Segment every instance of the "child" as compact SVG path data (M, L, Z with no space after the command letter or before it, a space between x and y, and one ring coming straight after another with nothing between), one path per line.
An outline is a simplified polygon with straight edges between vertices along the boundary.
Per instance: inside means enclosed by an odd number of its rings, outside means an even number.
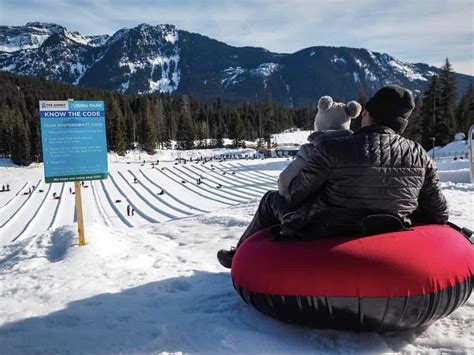
M319 99L318 106L318 111L315 117L314 126L315 131L308 138L309 143L303 144L300 148L295 158L281 173L278 180L278 187L281 195L288 188L292 180L296 177L299 172L306 164L315 147L324 135L341 136L353 134L350 128L351 120L359 116L362 110L361 106L357 101L352 101L347 104L334 102L330 96L324 96Z
M281 216L280 221L284 234L288 236L293 236L297 228L307 223L305 209L311 207L311 205L302 205L296 210L287 204L283 197L289 188L293 180L298 176L299 172L305 168L309 162L314 161L314 154L317 154L317 147L322 138L329 135L334 137L339 136L351 135L350 125L351 119L360 115L362 108L360 104L353 100L347 104L334 102L330 96L324 96L319 99L318 106L318 111L315 118L314 125L315 131L308 138L309 143L303 144L300 148L295 159L283 170L278 179L278 186L279 194L275 191L272 196L277 200L273 206L269 207L276 211L275 214ZM233 248L229 250L221 250L217 253L217 257L220 264L227 268L231 268L232 260L237 248ZM237 245L238 248L243 241L255 232L255 230L262 229L258 222L255 218L241 237Z

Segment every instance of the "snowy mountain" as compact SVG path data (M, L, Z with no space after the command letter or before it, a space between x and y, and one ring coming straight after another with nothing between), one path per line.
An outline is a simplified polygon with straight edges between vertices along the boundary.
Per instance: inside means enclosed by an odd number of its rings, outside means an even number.
M357 99L363 87L370 94L382 86L391 83L401 84L416 92L424 90L432 74L440 70L425 64L409 64L386 54L373 52L369 50L340 47L312 47L290 54L273 53L262 48L246 47L234 47L199 34L178 30L172 25L161 25L153 26L142 24L134 28L122 28L112 35L86 36L68 30L60 25L34 22L21 26L0 26L0 70L51 79L108 90L115 90L129 94L138 94L158 92L171 92L190 95L209 101L221 96L227 103L261 100L265 97L267 91L271 91L274 102L287 106L300 107L314 104L318 97L327 94L342 100ZM472 76L457 74L458 91L464 92L469 83L474 81Z

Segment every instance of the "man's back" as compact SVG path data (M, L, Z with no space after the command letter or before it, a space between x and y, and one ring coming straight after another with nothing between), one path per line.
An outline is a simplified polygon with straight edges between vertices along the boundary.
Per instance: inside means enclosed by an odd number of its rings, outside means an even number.
M363 128L354 134L340 137L324 137L316 143L306 165L285 190L280 192L292 205L301 206L297 212L306 216L316 234L341 234L360 225L364 217L371 214L389 214L397 216L407 225L411 224L410 216L418 209L427 223L443 223L447 221L448 215L446 202L440 190L436 172L424 149L418 144L397 134L391 129L385 126L372 125Z

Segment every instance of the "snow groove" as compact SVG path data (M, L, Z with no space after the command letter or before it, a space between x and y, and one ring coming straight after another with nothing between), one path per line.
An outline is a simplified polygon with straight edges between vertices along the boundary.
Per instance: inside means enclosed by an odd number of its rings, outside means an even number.
M130 222L121 212L115 204L110 195L110 194L105 185L104 180L100 180L100 183L110 207L116 212L116 216L126 225L129 227L134 227L135 225Z
M215 194L211 194L211 196L207 196L193 188L188 187L191 186L195 187L191 183L190 185L188 180L181 179L176 173L172 172L172 168L170 168L166 170L158 170L156 171L160 172L169 179L173 181L174 183L178 184L188 190L193 192L193 193L202 197L206 199L214 201L220 203L220 204L233 205L233 203L227 201L223 201L215 198L216 196ZM178 177L179 181L173 178L166 172L164 171L168 171L173 175ZM187 184L181 184L180 181L182 180L187 181ZM208 190L200 189L204 192L208 192Z
M120 171L117 171L117 173L129 187L146 205L150 207L161 215L165 217L167 217L171 219L175 219L178 217L177 216L163 210L159 208L154 204L152 203L146 198L134 187L130 183L123 175ZM151 195L156 198L156 197L158 197L153 194ZM188 213L182 212L180 212L186 214Z
M28 201L31 201L31 197L35 194L33 193L31 194L29 194L28 197L24 199L24 200L21 204L14 212L10 217L6 219L4 223L0 224L0 228L5 226L8 221L10 220L23 208ZM41 182L41 180L39 180L35 188L35 192L39 186ZM24 195L20 195L18 196L22 196ZM21 193L21 190L20 191Z
M166 195L175 201L184 206L197 211L205 213L209 212L210 211L203 210L189 204L179 199L175 196L173 194L167 193ZM151 184L164 191L164 189L159 185L153 181L140 169L139 170L139 171L145 179L147 179ZM132 176L136 177L136 176L130 169L129 171L132 175ZM145 186L144 183L143 186Z
M0 207L0 211L5 208L14 200L19 196L21 191L28 185L28 182L26 182L16 193L15 195L2 206Z
M152 217L139 208L139 206L135 203L125 194L123 190L119 185L114 178L112 174L109 174L109 180L113 183L115 187L128 203L131 206L135 209L136 214L137 214L141 217L147 221L151 223L159 223L160 221Z

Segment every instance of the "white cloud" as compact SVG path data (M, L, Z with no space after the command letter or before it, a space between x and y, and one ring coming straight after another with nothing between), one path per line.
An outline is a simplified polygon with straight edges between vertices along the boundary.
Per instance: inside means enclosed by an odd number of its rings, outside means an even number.
M188 0L134 1L87 0L73 1L45 0L1 0L1 23L19 25L29 21L44 21L58 23L87 34L112 33L122 27L132 27L144 22L150 24L171 23L182 29L203 34L236 46L260 46L276 52L293 52L310 46L323 45L362 47L381 52L385 52L410 62L422 62L439 66L448 55L457 71L473 74L474 50L473 36L474 1L429 0L409 1L388 0L330 1L292 0L284 1L272 0L250 1L213 0L197 1Z

